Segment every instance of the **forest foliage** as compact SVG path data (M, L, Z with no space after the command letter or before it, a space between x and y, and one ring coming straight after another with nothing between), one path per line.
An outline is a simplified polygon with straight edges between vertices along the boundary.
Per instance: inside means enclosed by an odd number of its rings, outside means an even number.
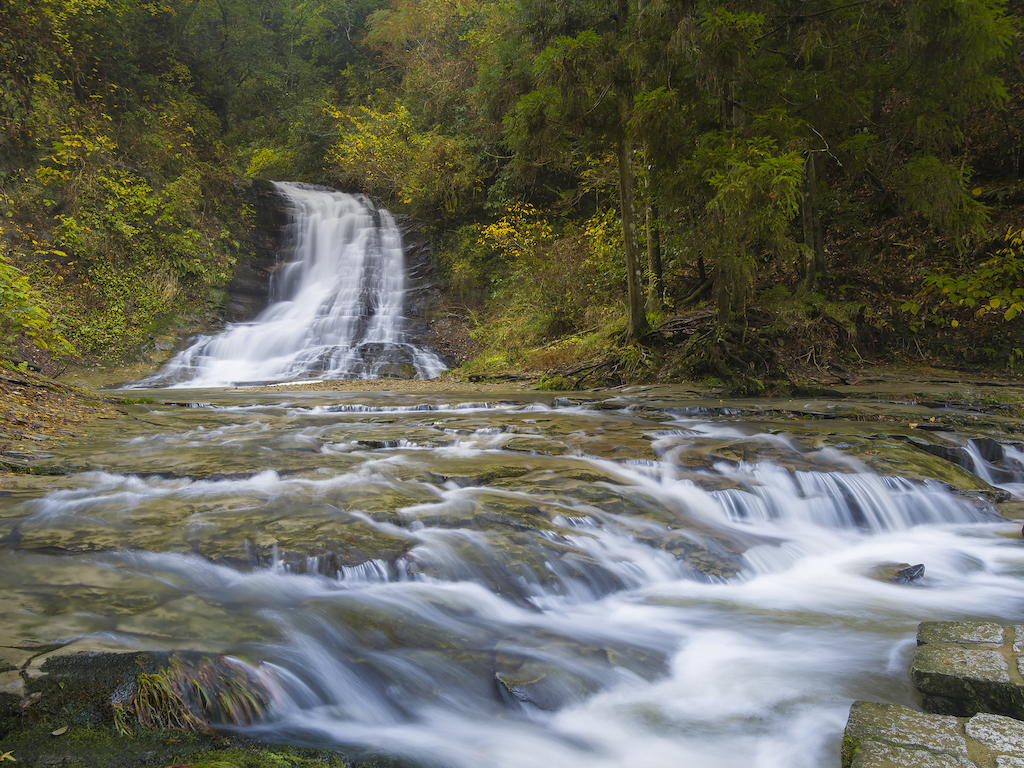
M0 328L7 357L25 340L58 353L121 357L145 341L161 322L218 306L236 261L246 259L253 214L246 192L250 178L295 179L364 192L420 219L433 237L451 301L465 302L480 321L478 339L500 349L508 363L528 349L600 332L606 344L652 345L665 318L708 305L722 327L750 324L753 309L784 324L776 299L783 294L822 313L832 301L884 344L902 337L938 353L964 349L956 334L985 334L988 362L1018 363L1024 281L1017 205L1024 101L1019 3L1005 0L153 0L0 0Z

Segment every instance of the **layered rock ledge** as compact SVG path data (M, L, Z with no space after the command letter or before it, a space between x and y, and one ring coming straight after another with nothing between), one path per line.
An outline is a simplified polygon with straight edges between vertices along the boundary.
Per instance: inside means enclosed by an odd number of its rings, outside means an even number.
M911 679L920 696L925 713L902 705L857 701L852 706L842 745L842 768L1024 768L1024 624L1007 627L992 623L970 622L925 622L919 625L916 654L911 669Z
M912 682L921 695L923 708L932 713L965 717L986 712L1024 720L1024 661L1021 656L1024 651L1024 626L1005 627L991 623L945 622L924 622L919 627L916 651L911 671Z
M982 713L969 718L923 713L902 705L857 701L852 707L842 746L842 768L1024 768L1024 723L1004 716Z

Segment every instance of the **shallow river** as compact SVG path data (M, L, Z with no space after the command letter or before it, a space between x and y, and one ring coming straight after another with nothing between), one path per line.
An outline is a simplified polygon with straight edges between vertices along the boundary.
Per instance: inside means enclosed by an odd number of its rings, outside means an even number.
M424 766L789 768L836 766L844 721L855 698L913 704L907 670L918 622L926 619L1020 621L1024 599L1024 554L1019 525L1001 517L996 502L1024 490L1023 457L1008 435L989 429L1003 447L966 428L935 432L951 414L913 405L852 406L839 400L749 405L700 400L692 391L666 389L588 393L571 400L537 392L495 396L398 393L168 390L130 393L156 398L51 459L73 474L9 479L0 490L0 644L93 648L190 649L231 655L250 665L275 697L265 722L249 730L292 743L405 755ZM848 420L869 410L909 414L920 422L910 425ZM895 564L925 564L925 576L910 584L887 582ZM973 475L921 446L972 462Z

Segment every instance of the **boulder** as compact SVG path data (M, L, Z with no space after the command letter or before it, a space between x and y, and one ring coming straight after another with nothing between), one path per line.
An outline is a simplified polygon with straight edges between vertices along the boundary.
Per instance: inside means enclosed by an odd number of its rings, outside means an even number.
M920 580L925 575L925 566L921 564L912 565L907 563L881 563L874 567L868 575L877 580L897 584L911 584Z

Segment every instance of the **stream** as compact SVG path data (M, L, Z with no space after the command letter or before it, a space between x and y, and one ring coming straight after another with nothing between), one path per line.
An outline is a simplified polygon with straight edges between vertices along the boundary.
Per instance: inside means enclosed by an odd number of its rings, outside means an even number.
M274 693L271 710L248 732L275 741L405 757L422 766L835 766L848 707L855 698L913 704L907 669L918 622L929 619L1019 621L1024 595L1024 554L1019 525L999 515L1024 489L1024 455L997 426L970 428L970 415L910 404L845 400L722 403L690 389L665 387L582 393L461 393L252 390L132 390L156 402L124 407L130 417L92 430L90 439L55 452L51 460L64 475L15 477L0 491L0 577L4 583L2 645L41 648L195 650L233 656ZM894 564L924 564L924 576L911 584L885 581ZM860 421L866 412L910 416L917 424Z
M275 385L297 380L435 377L445 363L412 335L401 240L389 214L364 198L295 184L276 185L291 216L287 252L273 273L270 305L258 317L195 341L132 390L122 418L94 425L86 439L36 458L34 475L8 475L0 486L0 650L28 675L52 652L111 650L190 651L220 655L264 690L270 706L254 724L223 726L272 741L403 760L421 768L678 768L819 768L839 765L839 745L850 704L857 699L914 704L907 668L922 620L1020 621L1024 599L1024 550L1021 533L1024 463L1014 412L949 405L950 382L919 384L920 395L887 394L883 381L803 400L723 401L710 391L683 387L639 387L576 393L442 391L409 381L401 391L349 381L347 390L317 391Z

